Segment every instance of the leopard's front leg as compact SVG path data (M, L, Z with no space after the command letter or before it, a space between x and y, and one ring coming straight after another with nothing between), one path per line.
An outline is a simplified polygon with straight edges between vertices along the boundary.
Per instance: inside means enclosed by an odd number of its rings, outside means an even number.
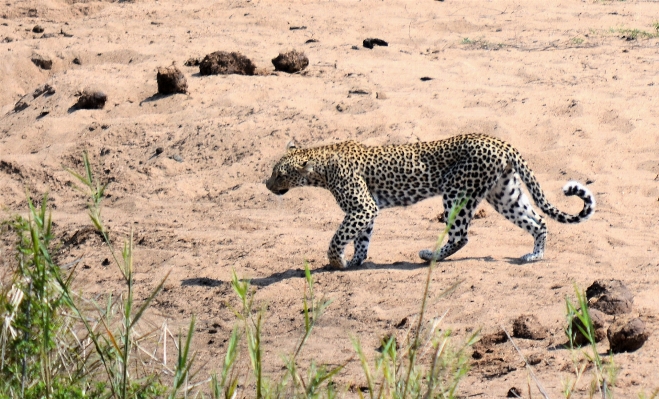
M360 212L347 213L342 223L332 238L328 251L328 256L331 267L340 269L359 266L366 259L376 213L365 209ZM353 259L348 262L345 259L345 247L354 240L355 250Z
M379 209L364 180L349 163L340 162L337 158L333 164L331 176L328 180L329 188L341 208L346 214L345 218L333 237L328 250L328 256L331 267L338 268L355 267L360 265L366 258L374 221ZM352 259L348 263L345 259L345 248L347 244L354 241L355 245L355 253Z

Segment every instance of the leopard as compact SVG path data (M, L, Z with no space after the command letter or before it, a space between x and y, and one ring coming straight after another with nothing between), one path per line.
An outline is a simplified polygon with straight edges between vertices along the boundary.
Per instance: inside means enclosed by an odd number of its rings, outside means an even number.
M479 203L484 200L507 219L533 236L534 242L533 251L521 257L521 263L543 260L548 230L545 220L533 207L522 187L523 182L535 204L546 215L559 223L576 224L589 219L595 211L596 201L590 190L578 181L571 180L563 188L564 196L576 196L584 202L579 214L569 214L558 209L548 201L534 174L517 149L500 139L488 135L472 133L453 136L442 140L378 146L368 146L355 141L347 141L317 147L301 148L294 140L288 144L285 155L274 165L272 173L266 182L266 189L280 197L292 188L306 186L319 187L329 190L346 216L332 237L327 253L330 267L340 269L358 267L366 260L376 218L381 210L392 207L409 206L431 197L442 196L444 221L452 221L446 225L448 240L440 248L420 250L419 257L426 262L444 261L468 244L468 229ZM354 246L353 259L345 260L345 249L352 242Z

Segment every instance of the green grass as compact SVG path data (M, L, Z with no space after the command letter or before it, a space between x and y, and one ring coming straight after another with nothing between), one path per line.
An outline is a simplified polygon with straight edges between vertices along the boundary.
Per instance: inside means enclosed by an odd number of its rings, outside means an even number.
M563 395L567 398L571 398L577 384L583 376L588 366L592 365L592 377L589 387L589 397L597 396L604 398L612 398L619 368L615 364L613 354L610 354L606 363L599 354L595 339L595 328L588 309L588 301L584 292L575 287L577 301L575 305L566 297L566 319L567 325L565 332L568 339L568 348L571 354L575 378L563 381ZM575 341L577 332L575 326L587 341L586 349L576 349ZM581 362L583 358L587 362Z
M192 368L197 355L191 350L195 321L193 315L186 333L178 333L176 360L171 370L164 358L157 358L145 349L156 347L165 336L152 331L145 333L140 322L167 279L168 273L138 306L134 298L133 233L127 237L118 251L103 224L101 208L107 184L102 184L95 179L87 154L83 154L83 173L69 170L79 185L78 189L87 197L90 221L108 248L123 286L120 293L107 293L104 305L71 290L76 268L66 272L56 263L58 246L45 194L37 204L28 196L27 217L16 216L0 224L0 235L13 238L15 257L11 270L0 282L0 397L41 398L109 398L134 399L193 397L230 398L336 398L349 387L337 387L334 379L353 358L332 367L312 360L304 367L298 359L332 301L315 293L312 273L305 263L305 288L301 299L303 310L300 339L290 354L282 356L284 366L281 372L268 373L264 363L262 338L266 307L255 302L255 288L232 272L231 284L240 305L234 310L236 323L228 339L221 370L205 380L198 378L199 371ZM478 331L458 343L452 338L450 329L440 328L444 316L430 318L426 315L432 274L437 266L432 261L427 271L419 312L401 342L394 336L385 338L377 355L372 360L367 356L358 337L351 337L365 385L358 393L361 398L459 398L459 388L470 367L469 349L477 340ZM572 398L580 382L589 374L588 397L613 398L618 370L612 355L602 358L597 351L594 328L585 294L575 287L576 304L566 298L566 334L575 377L563 381L563 397ZM446 228L438 238L434 250L439 249L464 202L450 210ZM580 348L574 343L577 330L586 338L586 345ZM459 281L444 290L438 298L444 297L458 289ZM658 387L648 395L641 393L639 399L656 399L659 395ZM528 364L528 369L542 394L547 397Z
M507 46L502 43L493 43L489 42L482 38L474 40L466 37L461 40L460 45L467 45L471 47L483 50L498 50Z
M144 334L139 326L139 322L154 298L161 290L167 275L139 307L134 300L133 233L126 240L121 251L116 251L105 229L101 215L101 204L106 186L94 178L88 156L83 154L84 170L82 174L69 170L81 185L79 189L89 197L88 209L91 222L107 244L125 287L116 297L109 293L107 303L103 306L72 291L71 284L75 275L75 267L67 276L55 261L52 253L57 251L51 215L47 208L47 195L43 196L40 205L35 205L28 194L28 217L16 216L2 224L2 234L15 236L15 260L12 271L2 282L0 289L0 342L2 349L0 363L0 397L43 398L152 398L165 396L175 397L188 379L194 355L188 356L194 323L193 317L184 345L179 334L178 361L172 373L174 377L172 386L168 389L160 379L166 368L161 363L143 359L141 355L145 352L142 341L154 334Z
M45 195L37 206L28 195L28 217L16 216L2 224L2 235L15 237L15 260L11 274L3 280L0 289L0 397L43 398L150 398L205 397L205 391L213 398L253 397L258 398L335 398L348 387L340 388L333 380L352 359L338 365L331 366L313 361L303 366L298 359L332 301L315 293L313 275L305 263L305 289L301 298L303 313L300 338L292 353L282 356L284 371L271 373L264 363L262 338L266 307L255 302L256 289L233 273L231 284L240 304L234 311L236 323L229 337L221 370L206 380L198 379L198 370L193 369L196 354L191 350L195 321L193 316L186 333L178 333L176 361L170 370L164 356L157 358L154 350L165 337L165 326L146 333L140 322L167 280L168 273L139 305L135 299L133 231L118 248L109 235L102 218L102 205L107 185L96 180L88 155L83 153L83 172L67 169L76 181L78 190L86 196L89 219L109 251L122 286L119 293L105 293L106 303L99 303L71 290L76 266L66 272L56 263L58 246ZM367 385L369 398L457 398L460 383L469 371L468 349L476 340L477 332L456 345L451 337L451 331L440 328L442 318L426 319L431 277L436 265L433 261L428 268L419 314L400 346L393 337L384 342L382 352L370 361L365 354L357 337L352 339ZM463 203L450 212L446 228L438 239L435 250L439 248ZM455 282L438 297L451 294L460 284Z
M655 22L651 25L653 30L654 31L649 31L636 28L618 27L612 27L608 29L607 34L620 35L624 37L628 40L651 39L659 37L659 22ZM591 33L597 34L599 32L597 30L591 29Z
M584 43L584 39L580 37L574 37L570 39L571 43L572 43L576 45L580 45Z

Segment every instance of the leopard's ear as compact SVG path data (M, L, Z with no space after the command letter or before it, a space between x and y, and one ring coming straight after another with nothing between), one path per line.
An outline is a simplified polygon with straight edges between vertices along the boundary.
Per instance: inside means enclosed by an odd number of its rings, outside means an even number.
M298 165L297 170L301 175L305 176L307 176L310 174L314 171L315 163L312 161L306 161L299 166Z
M294 140L296 139L292 139L287 145L286 147L287 151L293 150L298 148L297 142Z

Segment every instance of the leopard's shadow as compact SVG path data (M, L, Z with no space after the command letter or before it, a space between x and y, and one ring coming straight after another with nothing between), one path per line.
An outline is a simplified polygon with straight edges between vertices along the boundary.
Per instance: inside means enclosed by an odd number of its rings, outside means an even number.
M310 270L312 275L317 275L323 273L336 273L357 272L367 270L413 270L425 268L429 266L429 262L423 262L415 263L402 261L391 263L377 263L366 261L361 266L340 270L331 268L327 265L323 267ZM260 287L265 287L286 280L293 278L304 278L304 269L298 268L276 273L266 277L250 279L251 284ZM468 257L455 259L445 262L447 263L471 260L479 260L489 262L493 262L497 260L489 256L487 257Z

